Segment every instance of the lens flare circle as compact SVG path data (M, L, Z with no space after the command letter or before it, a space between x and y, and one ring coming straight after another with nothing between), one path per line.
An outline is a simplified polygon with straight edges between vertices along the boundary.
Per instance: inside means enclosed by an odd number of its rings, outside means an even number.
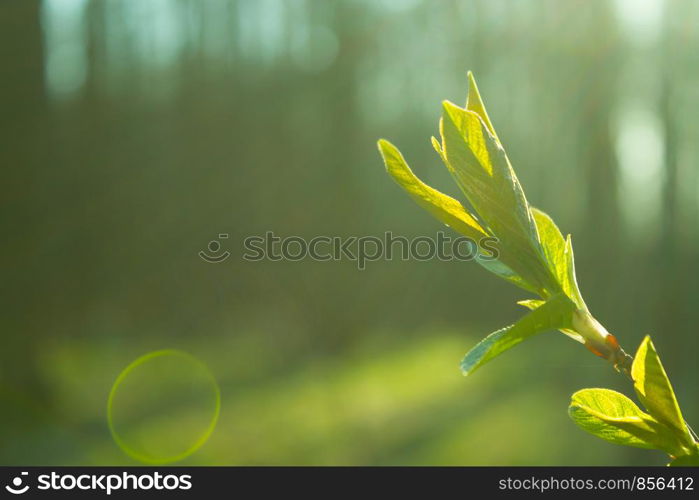
M129 456L138 461L149 464L161 464L170 463L182 460L195 452L209 439L215 428L219 417L221 402L220 391L217 381L207 366L201 361L187 352L174 349L165 349L148 353L131 362L119 375L115 381L110 391L107 404L107 419L109 430L116 444ZM120 388L126 379L138 369L157 359L167 358L165 357L181 358L181 361L197 369L204 378L208 382L214 398L214 408L207 427L190 447L178 453L160 456L155 454L146 453L139 451L129 444L125 438L118 432L114 422L114 402Z

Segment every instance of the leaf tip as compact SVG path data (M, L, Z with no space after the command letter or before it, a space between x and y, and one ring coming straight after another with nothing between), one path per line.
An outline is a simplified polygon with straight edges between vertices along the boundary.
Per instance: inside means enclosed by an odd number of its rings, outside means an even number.
M377 140L377 146L380 152L383 154L384 150L392 146L390 142L385 139L381 138Z
M467 74L468 81L469 87L469 96L473 90L477 93L476 94L478 93L477 87L474 75L472 71L468 69Z
M402 156L396 147L386 139L381 138L377 142L377 146L380 153L384 162L387 171L391 172L391 167L390 163L389 158L393 156L400 156L402 160Z
M448 112L451 107L455 105L450 101L448 100L443 100L441 104L444 111Z
M478 355L478 346L486 339L483 339L479 344L470 350L462 359L460 363L460 369L463 376L466 377L472 374L480 365L480 360L481 356Z

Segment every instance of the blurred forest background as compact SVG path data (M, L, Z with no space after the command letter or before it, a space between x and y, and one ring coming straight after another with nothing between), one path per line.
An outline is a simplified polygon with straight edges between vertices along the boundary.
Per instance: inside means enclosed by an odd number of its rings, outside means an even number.
M561 334L544 334L506 354L466 380L457 369L462 355L484 335L517 319L525 310L513 303L525 294L469 262L381 261L359 272L354 262L245 262L242 239L270 230L281 236L435 235L442 227L413 203L386 175L374 143L380 136L394 141L423 180L454 195L456 188L430 146L444 99L464 103L468 68L474 71L492 120L532 204L552 214L563 231L573 233L580 286L592 313L633 353L644 334L652 333L689 422L699 427L697 350L699 246L699 3L690 1L489 0L424 2L408 0L110 0L4 0L0 5L0 161L2 165L0 365L0 464L133 464L112 441L106 425L106 398L116 376L130 361L153 349L179 348L207 363L222 388L221 418L210 440L185 464L665 464L662 453L610 445L580 431L565 414L570 394L583 387L607 386L630 394L630 386L603 362ZM221 264L204 263L196 254L221 232L231 234L222 244L233 255ZM186 412L155 410L162 433L187 427Z

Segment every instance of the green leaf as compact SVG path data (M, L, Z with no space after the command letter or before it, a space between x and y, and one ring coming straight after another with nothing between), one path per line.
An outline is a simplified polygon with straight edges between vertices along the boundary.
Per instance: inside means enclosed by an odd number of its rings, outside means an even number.
M578 304L581 309L587 310L587 307L581 295L577 281L572 243L572 237L569 233L566 239L566 248L565 252L567 261L567 271L568 273L567 282L571 292L576 298L574 301Z
M467 74L469 82L469 87L467 96L466 107L467 110L475 112L481 119L495 139L499 141L496 133L487 113L481 97L474 77L470 70Z
M411 197L419 205L430 213L438 220L460 233L477 241L489 235L460 202L430 187L418 179L409 167L398 149L388 141L382 139L377 142L388 172L392 177ZM475 259L477 262L489 271L510 282L528 291L536 293L537 289L528 284L525 280L498 259L494 260ZM432 142L436 150L441 154L439 144L436 139Z
M541 246L549 268L564 292L580 309L587 309L578 289L575 274L571 239L566 240L550 216L538 209L531 207L531 211L535 222Z
M522 277L517 274L499 259L487 260L477 257L476 262L490 272L502 278L523 289L533 293L537 293L537 289L525 281Z
M535 237L535 227L523 192L502 148L483 123L477 113L471 112L445 101L442 122L442 149L448 162L447 166L453 173L457 182L479 215L490 225L494 222L507 229L503 235L510 233L529 238Z
M434 189L424 183L417 178L409 167L398 149L388 141L382 139L377 142L388 172L399 185L423 208L443 223L451 227L458 232L477 241L488 234L457 200Z
M553 297L536 309L530 312L512 325L490 334L469 351L461 362L461 369L464 376L472 373L484 364L500 354L530 337L548 330L555 330L569 327L575 306L566 296L561 294Z
M541 306L546 301L537 299L527 299L516 302L517 304L527 308L533 310ZM584 339L580 335L580 334L573 330L564 328L559 329L561 332L579 342L584 343ZM573 316L576 314L574 312Z
M694 441L684 421L680 408L669 380L653 344L649 336L646 336L639 347L632 364L631 373L637 395L650 414L674 430L678 437L691 449L694 445Z
M543 253L539 243L535 224L523 191L504 151L477 113L459 107L446 101L441 122L442 147L447 167L469 202L490 232L500 240L501 260L526 281L537 288L542 296L550 296L561 290L542 258Z
M644 448L657 448L672 454L676 453L680 447L671 429L644 412L627 397L620 393L606 389L584 389L573 394L569 408L569 415L578 426L596 436L613 443Z

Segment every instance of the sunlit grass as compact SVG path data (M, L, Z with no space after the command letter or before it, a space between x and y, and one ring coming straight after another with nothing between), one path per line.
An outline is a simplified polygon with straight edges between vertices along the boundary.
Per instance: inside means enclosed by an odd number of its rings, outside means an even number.
M593 443L569 421L561 401L570 390L546 375L567 361L557 358L560 345L551 346L540 338L508 355L507 363L495 363L486 374L464 379L457 368L460 357L474 342L475 337L440 328L414 332L406 339L395 333L379 332L365 337L379 341L364 341L342 355L311 357L311 361L272 370L262 355L250 363L250 352L254 352L254 337L222 338L176 346L191 351L209 365L221 385L222 404L219 422L209 441L183 463L198 464L494 464L621 463L622 452L603 443ZM38 441L28 444L30 457L49 440L60 453L44 455L44 462L103 464L135 464L111 440L106 422L106 398L115 377L134 353L147 351L152 345L131 345L116 349L111 345L85 343L46 351L46 376L52 393L57 395L50 425ZM198 420L186 407L149 421L150 440L163 443ZM551 361L532 366L529 351ZM565 443L554 437L566 433ZM527 380L526 390L519 385L519 380ZM544 371L539 378L534 370Z

